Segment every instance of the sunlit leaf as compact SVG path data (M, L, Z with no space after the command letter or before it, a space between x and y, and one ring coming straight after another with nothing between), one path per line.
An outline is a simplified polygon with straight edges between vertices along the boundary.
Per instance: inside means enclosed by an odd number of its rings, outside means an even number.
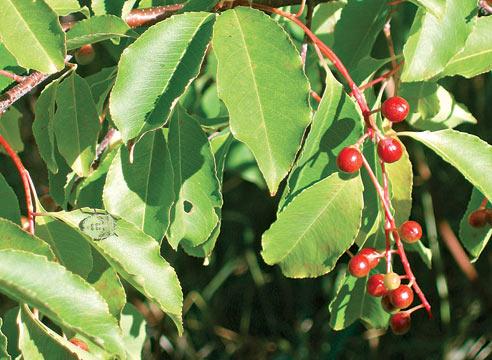
M442 130L433 132L400 132L399 135L408 136L422 143L428 147L463 174L463 176L488 198L492 199L492 186L487 169L492 169L492 146L479 138L473 135L452 130Z
M56 103L58 107L53 120L57 146L60 153L65 159L69 165L79 176L84 177L90 174L90 167L95 157L96 144L100 126L97 111L87 82L81 77L75 73L71 73L59 86L56 97Z
M220 15L214 28L213 48L218 61L217 78L219 96L225 103L229 112L231 132L235 138L245 143L254 155L271 193L275 194L280 183L290 169L298 151L303 133L310 120L309 95L309 84L303 72L300 56L285 32L274 20L257 10L240 7L225 12Z
M64 68L64 60L66 51L65 44L65 35L58 20L58 16L44 1L20 0L3 0L0 9L0 40L10 52L17 60L20 66L31 69L37 70L44 73L54 73Z
M124 357L123 342L120 331L115 318L108 312L108 306L99 293L78 276L71 273L57 263L48 261L46 257L19 250L0 250L0 289L10 297L18 301L22 301L37 308L51 319L60 325L70 328L87 336L110 352ZM90 313L90 318L84 315Z
M175 249L180 242L187 243L188 247L200 245L207 240L218 222L218 218L215 209L222 205L219 180L217 178L213 153L209 142L205 134L197 122L187 114L182 107L178 107L171 121L168 138L170 155L174 172L175 203L171 211L171 222L167 237L170 244Z
M407 82L428 80L442 72L451 58L461 51L475 24L476 4L476 0L455 0L446 2L446 8L444 13L440 18L436 18L432 13L427 12L422 7L418 10L411 28L409 37L404 47L403 51L405 59L405 63L402 75L402 80Z
M292 200L278 216L276 221L272 225L262 236L262 255L265 262L270 265L279 264L285 276L296 278L313 277L325 274L332 270L338 260L353 243L359 229L363 205L362 190L362 183L359 176L345 179L341 178L339 174L333 174L303 191Z
M166 122L179 97L183 94L191 81L198 75L205 51L211 36L215 15L208 13L188 13L174 16L151 27L132 44L125 49L118 65L118 72L116 80L110 99L110 109L113 121L121 132L125 142L141 136L145 132L159 128Z

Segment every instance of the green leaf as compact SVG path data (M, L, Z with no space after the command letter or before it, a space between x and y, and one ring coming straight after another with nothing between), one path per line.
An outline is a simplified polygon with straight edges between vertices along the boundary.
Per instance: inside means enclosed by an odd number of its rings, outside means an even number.
M464 105L456 102L452 94L444 88L436 83L424 82L416 82L412 83L403 83L400 89L400 96L404 97L410 104L411 114L407 120L411 124L415 127L422 130L441 130L455 127L464 123L476 123L477 121Z
M391 190L391 198L395 216L395 221L397 226L401 225L404 222L409 219L411 213L412 203L413 176L412 165L410 161L408 153L402 144L403 154L400 160L393 163L385 164L386 171L390 182Z
M391 62L391 58L377 59L369 56L363 58L358 62L357 67L352 70L351 73L352 78L356 84L363 84L369 81L373 77L375 73L385 65Z
M176 248L180 242L185 243L190 247L200 245L207 240L218 222L218 218L215 209L221 207L222 203L219 180L217 178L213 152L205 134L198 123L190 116L186 112L182 107L178 107L170 123L169 134L169 148L174 174L175 204L171 211L171 222L167 237L172 247Z
M313 13L311 29L318 37L327 34L333 33L337 22L339 21L343 7L346 5L346 1L331 1L326 3L321 3L316 6Z
M225 165L225 161L231 144L233 140L233 138L229 131L224 131L218 135L214 136L210 141L215 160L216 170L216 174L221 186L222 184L223 174ZM203 244L194 247L190 246L185 242L181 244L186 253L193 256L202 257L209 257L214 248L220 232L222 216L222 207L216 207L215 210L218 218L218 222L207 240Z
M403 146L404 151L401 159L394 163L386 164L386 169L390 183L391 189L391 197L395 220L397 226L408 220L411 214L412 204L413 175L412 164L410 161L408 153ZM414 251L418 253L423 261L428 267L430 270L432 263L432 251L423 244L424 238L416 243L412 244L404 244L406 251Z
M380 225L382 222L382 216L384 213L380 201L374 201L379 198L373 183L367 171L361 170L361 176L364 188L363 195L363 199L364 207L362 213L361 227L355 241L356 244L360 247L364 246L367 241L375 236L381 230ZM363 149L363 154L376 175L381 184L381 171L379 163L379 159L376 148L372 143L366 143L367 144Z
M22 115L15 107L11 107L2 115L0 123L0 133L10 145L15 152L20 152L24 150L24 145L21 138L20 129L20 120ZM0 147L0 152L5 153L4 147Z
M116 76L117 71L116 67L102 68L99 72L85 78L90 87L90 88L98 113L101 114L104 108L108 94L113 86Z
M0 317L0 359L3 360L11 360L11 358L7 351L7 337L3 334L1 330L3 323L2 319Z
M452 130L442 130L433 132L400 132L399 136L408 136L424 144L462 173L465 178L470 182L490 200L492 197L492 186L487 169L492 169L492 146L479 138L473 135Z
M338 260L353 243L360 227L363 200L362 193L363 189L360 177L356 176L349 179L342 179L339 174L334 174L308 188L295 197L278 216L277 220L272 225L262 236L262 255L265 262L270 265L279 264L285 276L297 278L321 276L332 270Z
M170 316L176 325L180 333L182 332L181 311L183 296L178 279L174 270L160 255L159 244L151 237L142 232L133 225L122 219L115 220L114 233L103 240L95 240L84 234L84 236L90 243L111 265L121 276L139 291L152 301L156 302L160 309ZM62 212L50 213L50 215L56 217L77 229L83 220L93 215L91 210L87 208L87 212L79 210L68 212Z
M115 317L119 318L122 310L126 303L126 295L125 290L118 275L115 270L102 255L93 248L92 249L92 253L93 265L92 270L87 276L86 281L94 287L102 296L108 304L110 313Z
M211 11L219 1L220 0L188 0L185 4L182 9L177 12L179 14L187 12L206 11Z
M35 120L32 126L33 134L37 144L39 153L41 157L45 162L49 170L53 173L58 173L58 167L55 156L55 139L54 126L53 126L57 93L59 82L55 80L45 87L36 101L35 110Z
M62 208L66 208L67 202L65 199L65 193L64 189L68 181L68 177L71 170L62 157L59 153L57 149L55 149L55 157L58 168L58 173L53 173L50 171L48 171L49 188L50 194L53 198Z
M433 15L437 18L442 19L444 15L445 17L446 4L446 0L411 0L412 2L421 7Z
M0 45L0 69L9 71L14 72L21 75L25 70L19 67L15 58L5 47L1 42ZM1 76L0 79L0 91L2 91L14 82L13 80L7 77Z
M21 250L27 252L29 252L46 257L50 260L54 260L55 256L50 247L41 239L28 233L17 225L6 219L0 218L0 250Z
M365 1L349 1L342 10L340 19L335 26L333 50L349 70L356 68L359 61L364 58L370 55L372 49L378 35L381 31L386 21L388 5L386 0L367 0Z
M110 14L118 16L122 15L122 11L124 4L127 0L91 0L91 8L96 16Z
M492 27L492 16L478 18L475 27L468 38L462 51L455 54L447 64L440 76L447 76L460 75L467 78L471 78L477 75L492 70L492 34L490 30Z
M462 49L475 24L476 4L476 0L456 0L447 2L445 12L441 18L437 18L432 14L427 12L421 8L418 10L411 28L409 37L404 47L403 51L405 59L405 63L402 75L402 80L407 82L428 80L443 71L450 59Z
M49 244L56 255L57 260L70 271L84 278L91 272L93 265L93 261L91 252L91 248L84 238L76 231L64 223L56 219L46 216L38 216L36 219L36 232L39 237ZM37 203L37 211L45 211Z
M238 176L242 179L256 185L259 189L263 190L267 189L267 186L256 161L254 156L245 144L235 140L231 144L229 153L225 165L226 170Z
M131 359L137 360L142 358L142 349L147 337L146 328L147 324L144 318L137 310L134 306L128 303L125 306L122 313L120 321L120 326L122 330L128 357Z
M7 351L11 356L12 358L16 359L20 353L18 347L18 335L17 318L19 311L19 306L15 306L6 311L3 315L3 323L0 325L2 333L6 336L7 340Z
M320 180L338 171L336 160L339 151L346 146L351 145L363 134L363 127L360 113L356 105L343 89L342 85L329 73L326 79L326 85L322 100L314 117L312 125L301 154L288 178L287 187L279 207L281 209L300 192Z
M473 227L469 224L468 219L469 215L480 207L482 202L484 199L484 195L474 187L465 213L460 223L459 235L461 242L472 257L471 261L474 262L477 260L488 243L492 235L492 229L489 225L481 228Z
M42 0L3 0L0 9L0 40L10 52L17 60L20 66L31 69L37 70L43 73L54 73L64 68L64 60L66 51L65 46L65 35L58 20L57 14Z
M84 177L89 175L91 165L95 157L96 144L100 127L97 111L87 82L81 77L74 72L63 81L59 86L56 97L57 109L53 120L57 146L60 153L65 159L69 165L79 176Z
M136 37L137 34L130 30L130 28L122 18L112 15L105 15L101 16L95 16L78 22L68 31L66 36L67 40L67 49L72 50L87 44L90 44L113 38L128 36Z
M381 305L381 298L371 296L367 293L366 288L368 277L358 278L351 276L348 271L338 287L336 295L329 305L330 315L330 326L335 330L341 330L346 328L352 324L358 319L362 320L371 328L386 328L390 315L384 311ZM368 246L377 247L384 246L384 233L380 227L377 233L372 235L367 241ZM378 272L384 273L384 262L382 260L378 268Z
M103 208L103 192L109 168L118 152L118 148L104 154L98 167L86 178L78 185L75 197L75 204L77 208L87 207L92 208Z
M0 250L0 289L10 297L18 301L22 301L38 309L59 325L67 327L87 336L104 348L113 353L124 357L123 341L116 320L108 311L108 306L99 293L78 276L69 272L59 264L48 261L45 257L18 250ZM90 317L85 315L90 313Z
M160 242L165 234L170 222L170 210L174 200L173 170L169 151L162 131L154 131L144 135L140 141L133 147L133 157L131 161L129 150L124 147L120 148L109 169L104 187L103 198L105 209L110 213L131 222L139 229Z
M231 131L235 138L245 143L254 154L271 194L275 194L281 181L288 173L293 163L306 127L310 123L309 84L304 74L300 56L285 31L271 18L257 10L241 7L224 12L220 15L214 28L213 46L218 62L217 79L219 95L226 105L230 115L230 123Z
M19 203L16 194L10 186L6 181L2 174L0 174L0 198L2 202L2 206L0 208L0 218L4 218L9 220L17 224L20 224L20 220L21 214L20 215Z
M46 3L60 16L65 16L70 14L71 13L77 12L81 10L80 5L77 0L45 0Z
M19 331L19 346L24 359L37 360L68 359L81 360L96 360L97 358L89 353L84 351L50 329L34 316L26 305L21 305L21 309L18 317Z
M145 132L159 128L166 122L179 97L183 94L193 79L198 75L207 45L211 37L215 15L208 13L187 13L174 16L151 27L123 52L118 67L118 72L115 84L110 97L110 109L113 121L121 132L125 142L141 136Z

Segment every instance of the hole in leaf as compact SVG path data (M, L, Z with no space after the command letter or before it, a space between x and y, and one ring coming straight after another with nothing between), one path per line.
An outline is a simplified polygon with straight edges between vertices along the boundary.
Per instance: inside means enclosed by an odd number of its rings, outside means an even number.
M190 213L191 212L193 208L193 204L190 202L185 200L183 203L184 206L184 210L186 213Z

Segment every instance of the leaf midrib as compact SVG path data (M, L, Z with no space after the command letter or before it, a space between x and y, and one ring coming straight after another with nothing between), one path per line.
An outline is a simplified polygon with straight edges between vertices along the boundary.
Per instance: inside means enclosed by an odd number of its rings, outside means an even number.
M46 50L43 45L33 33L29 25L25 20L21 13L15 5L13 1L11 0L6 0L10 3L14 10L22 21L22 22L25 26L24 27L28 30L27 32L34 41L38 44L42 51L46 56L46 57L49 61L50 65L50 67L54 67L55 72L57 70L56 65L51 61L51 57L50 56Z
M346 187L348 182L343 182L336 191L330 193L333 194L332 198L327 201L325 205L321 209L315 217L305 229L297 238L297 239L293 244L288 251L286 251L284 256L280 258L277 262L281 262L294 251L294 250L305 237L306 234L319 219L326 211L338 197L341 191ZM294 199L290 204L291 207L294 203ZM284 211L284 212L288 211L288 206ZM302 193L298 195L299 197ZM329 180L324 180L327 181Z
M265 135L267 151L270 160L271 170L274 179L278 178L277 177L277 171L275 165L274 167L275 162L272 155L272 150L269 138L265 119L264 114L263 106L260 99L259 90L257 82L253 68L253 64L250 56L248 51L248 47L246 41L244 31L236 11L233 11L234 16L235 16L242 42L244 46L246 59L247 59L249 67L247 67L250 71L254 86L254 91L260 111L261 124L260 128L262 128Z

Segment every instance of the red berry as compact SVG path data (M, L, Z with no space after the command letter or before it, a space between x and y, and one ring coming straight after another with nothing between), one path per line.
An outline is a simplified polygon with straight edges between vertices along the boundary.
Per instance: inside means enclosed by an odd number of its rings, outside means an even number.
M400 285L398 288L390 292L389 296L390 296L391 303L396 307L402 309L406 308L411 305L414 299L414 296L413 291L409 286L405 285Z
M384 285L384 276L381 274L376 274L369 277L367 284L367 291L371 296L378 297L385 295L387 292L387 290Z
M72 344L76 346L85 351L87 351L89 350L88 346L85 342L81 340L76 338L73 338L69 340Z
M360 255L356 255L349 261L348 268L351 275L360 278L365 277L369 272L371 270L368 259L364 256Z
M382 299L381 300L381 304L384 310L389 313L394 313L400 310L392 304L389 295L383 295Z
M75 59L79 65L86 65L90 63L94 60L95 56L95 51L92 45L88 44L84 45L77 50L74 55L75 55Z
M486 211L489 209L478 209L480 210L476 210L469 215L468 220L469 224L473 227L478 228L484 227L487 223L488 221L490 224L491 217L490 212Z
M393 96L395 97L388 98L382 105L381 109L383 116L392 122L398 123L404 121L408 115L410 107L407 101L403 98L397 96Z
M400 285L401 283L401 279L399 275L393 272L390 272L384 275L384 285L387 290L393 290L397 289Z
M378 146L378 155L384 162L388 163L392 163L398 161L401 157L403 152L402 147L399 141L394 138L389 137L383 139L379 141Z
M409 314L405 312L400 312L393 315L390 320L390 326L394 334L398 335L402 335L408 332L410 328L411 324L411 319L410 314Z
M369 265L371 269L375 268L378 264L380 260L380 254L375 248L369 247L368 248L364 248L359 251L357 255L362 255L366 257L369 263Z
M402 240L408 243L414 243L420 240L422 236L422 229L419 223L415 221L406 221L400 226L399 231Z
M357 148L353 147L344 147L340 152L337 157L337 164L339 169L344 172L351 173L358 171L361 167L363 163L362 156L360 152Z

